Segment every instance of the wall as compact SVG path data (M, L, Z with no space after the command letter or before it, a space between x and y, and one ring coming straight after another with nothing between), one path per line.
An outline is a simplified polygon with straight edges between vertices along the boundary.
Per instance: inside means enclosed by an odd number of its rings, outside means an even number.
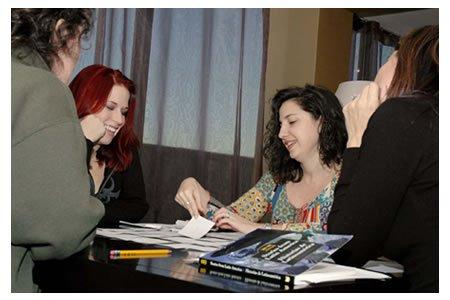
M270 9L270 20L265 88L264 125L270 119L270 100L276 92L276 90L294 85L302 86L306 83L322 85L334 91L340 82L348 80L348 76L352 30L352 13L345 9L319 9L310 8L306 9ZM267 170L266 162L263 163L263 173Z
M335 92L340 82L348 80L349 76L349 69L352 38L352 13L345 9L320 9L319 17L318 40L315 73L315 84L324 86Z
M270 19L269 36L267 58L266 81L265 91L266 99L270 99L275 93L277 89L283 88L292 85L303 85L308 82L310 83L314 81L316 51L317 51L317 34L319 23L319 9L270 9Z

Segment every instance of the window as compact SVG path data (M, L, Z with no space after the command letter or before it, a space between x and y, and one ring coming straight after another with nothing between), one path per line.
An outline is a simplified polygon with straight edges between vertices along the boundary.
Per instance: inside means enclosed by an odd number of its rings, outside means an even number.
M241 127L241 156L254 157L256 129L258 112L263 42L261 9L155 9L153 25L144 129L144 143L226 154L233 154L235 139L236 113L239 89L239 73L242 66L242 93L240 121ZM241 33L243 33L243 41L241 45ZM241 61L241 47L243 56Z
M381 28L379 23L372 21L367 21L354 17L353 30L353 43L351 59L352 62L350 70L350 80L373 80L381 66L385 63L393 52L399 40L398 36Z

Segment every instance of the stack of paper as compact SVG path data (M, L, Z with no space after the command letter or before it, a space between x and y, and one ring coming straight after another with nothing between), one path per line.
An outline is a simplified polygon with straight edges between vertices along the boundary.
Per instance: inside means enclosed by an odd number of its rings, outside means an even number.
M210 229L215 223L200 217L190 221L180 222L173 224L134 223L124 222L120 222L121 228L98 228L96 234L100 236L116 239L130 241L143 244L162 245L169 248L190 250L199 252L203 254L212 251L219 249L234 241L244 234L236 232L211 232Z

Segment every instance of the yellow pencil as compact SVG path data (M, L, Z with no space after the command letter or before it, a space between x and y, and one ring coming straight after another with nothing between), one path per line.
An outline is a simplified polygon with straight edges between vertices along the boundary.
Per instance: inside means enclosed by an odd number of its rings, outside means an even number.
M150 255L145 255L127 256L110 256L110 259L112 260L116 260L133 259L141 259L146 258L150 259L157 258L163 258L170 257L170 254L148 254Z
M173 251L169 249L142 249L140 250L111 250L110 253L110 258L112 259L125 258L142 258L154 256L157 257L166 256L168 255Z

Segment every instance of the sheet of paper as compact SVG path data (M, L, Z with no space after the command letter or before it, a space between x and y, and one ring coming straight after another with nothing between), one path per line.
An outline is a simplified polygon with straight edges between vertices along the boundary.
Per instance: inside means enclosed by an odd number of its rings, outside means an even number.
M403 266L398 263L394 261L388 260L390 261L382 260L370 260L362 267L363 269L390 274L397 275L402 275L404 270Z
M172 231L176 228L174 224L157 224L161 225L160 229L142 228L137 227L117 228L98 228L96 235L114 239L130 241L143 244L163 244L172 248L199 251L204 253L220 249L242 235L241 233L229 232L210 232L205 236L196 239L182 235L176 231Z
M142 232L138 234L141 236L155 238L169 239L172 237L182 237L177 232L167 231L163 232L157 231L152 231L148 232Z
M391 278L384 274L347 266L335 264L320 262L313 267L309 270L295 277L295 283L303 284L301 282L313 283L317 283L333 281L340 281L360 279L386 279Z
M133 227L138 227L145 228L156 229L158 230L162 228L162 226L161 224L149 223L132 223L124 221L119 221L119 224L127 225Z
M206 236L202 237L202 240L210 242L216 242L221 244L225 244L226 242L226 244L230 243L230 240L226 239L213 238L209 237L208 236L207 234Z
M233 241L236 240L244 235L243 233L237 232L210 232L205 236L213 238L218 238L220 239Z
M214 242L208 241L203 239L203 238L195 240L187 237L171 237L170 240L173 241L180 243L189 244L193 244L208 247L220 248L226 244L227 242L228 241Z
M181 229L185 226L186 226L189 221L187 220L178 220L175 222L175 226L180 229Z
M172 244L166 244L164 245L175 249L179 249L194 250L199 251L205 253L217 250L217 248L213 247L207 247L191 244L176 243Z
M191 219L178 233L184 236L186 236L194 239L198 239L202 237L209 232L211 228L215 225L215 223L207 219L200 216L199 217Z
M140 237L136 236L130 240L137 243L146 244L165 244L172 243L169 241L158 239L144 237Z

